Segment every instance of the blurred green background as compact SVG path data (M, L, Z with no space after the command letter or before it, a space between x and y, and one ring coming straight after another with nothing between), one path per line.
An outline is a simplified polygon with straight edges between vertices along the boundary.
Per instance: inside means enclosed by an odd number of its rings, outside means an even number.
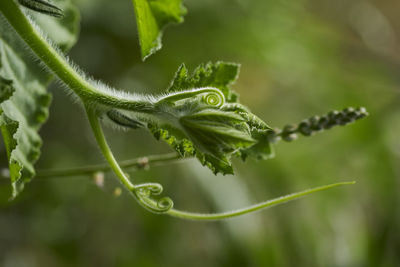
M69 55L73 60L90 74L118 88L142 92L161 92L168 84L182 61L192 70L200 63L221 60L242 63L241 74L234 88L240 93L242 102L274 128L315 115L350 106L366 106L371 115L362 121L290 143L276 145L276 158L266 161L235 161L236 176L215 176L195 160L132 173L131 177L137 181L162 182L166 194L173 198L177 208L195 211L224 211L311 187L339 181L356 180L356 185L338 188L255 214L222 222L197 223L152 214L144 210L126 193L116 198L113 192L118 183L107 173L104 188L99 188L87 177L37 179L30 183L19 198L9 203L10 189L7 179L0 179L0 266L8 266L250 266L400 266L400 138L400 2L396 0L296 0L185 0L188 11L184 24L168 28L163 39L163 49L142 63L140 57L132 3L128 0L76 0L82 16L80 39ZM38 169L65 168L104 162L95 142L83 111L56 83L50 89L54 95L50 118L41 131L44 144ZM108 128L106 133L118 159L124 159L171 151L164 143L158 142L145 131L118 132ZM0 144L0 168L7 167L4 147Z

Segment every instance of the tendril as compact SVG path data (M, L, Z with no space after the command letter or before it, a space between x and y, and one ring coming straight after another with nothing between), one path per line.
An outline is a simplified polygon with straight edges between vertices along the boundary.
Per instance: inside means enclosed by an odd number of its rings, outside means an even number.
M223 93L219 89L211 87L205 87L203 88L198 88L185 91L175 92L161 98L157 102L158 104L171 103L175 103L184 100L197 97L203 95L202 99L205 104L217 107L222 107L225 103L225 97Z
M170 209L167 213L168 215L179 218L184 219L199 221L209 221L222 220L240 216L251 213L268 208L292 201L311 194L329 189L339 186L356 184L352 181L350 182L342 182L316 187L295 193L290 194L262 202L243 208L225 212L217 213L199 213L183 211L182 210Z
M224 98L220 96L222 95L214 92L210 92L203 96L203 101L208 105L219 107L221 107L224 103Z
M137 185L133 188L132 192L135 196L140 204L145 208L150 211L154 213L158 213L159 214L167 212L173 208L173 202L171 198L167 197L163 197L159 199L155 199L152 197L160 195L163 191L163 188L161 184L155 183L146 183Z

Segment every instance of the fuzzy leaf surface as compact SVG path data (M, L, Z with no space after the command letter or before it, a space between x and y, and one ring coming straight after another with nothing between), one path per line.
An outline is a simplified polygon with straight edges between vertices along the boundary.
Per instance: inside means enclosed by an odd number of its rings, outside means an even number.
M179 68L166 93L156 100L154 113L150 115L146 114L134 114L122 111L118 114L114 112L109 118L120 125L136 129L139 125L147 127L157 139L164 140L183 157L197 157L201 163L209 168L215 173L232 174L233 170L231 160L231 156L240 156L243 160L250 156L260 159L265 159L273 156L271 144L268 140L268 133L271 129L263 121L253 114L244 106L236 102L238 99L237 95L230 87L238 77L239 65L230 63L218 62L199 66L191 75L184 65Z
M182 0L133 0L139 37L139 41L141 48L142 59L144 60L151 55L160 49L162 46L161 40L164 28L171 23L179 23L183 22L183 17L186 13L186 9L182 6Z
M219 62L213 63L209 62L209 63L198 66L190 76L188 70L184 64L181 65L176 73L174 78L171 83L167 91L170 92L180 91L193 88L209 87L213 87L217 88L222 91L224 95L227 102L238 102L237 94L230 89L230 85L232 85L237 79L239 74L240 68L239 64L223 62Z
M34 164L39 157L42 141L38 133L41 126L46 120L48 116L48 110L51 100L51 96L46 89L53 77L40 66L37 61L33 60L33 53L27 49L26 45L20 37L13 30L0 12L0 127L7 152L11 181L13 189L12 197L16 197L24 187L25 183L29 182L35 174ZM53 42L64 50L69 48L76 42L78 31L79 16L76 8L67 1L57 3L64 11L64 17L59 19L30 11L26 11L43 31Z
M249 109L239 103L238 94L230 88L238 78L240 70L240 65L235 63L224 62L218 61L220 62L212 63L202 64L195 69L191 75L184 64L181 65L175 75L175 76L167 90L169 92L174 92L192 88L207 87L215 87L222 91L225 97L227 103L220 108L222 110L232 112L237 115L241 116L249 128L250 134L255 142L254 145L247 148L243 148L236 152L236 155L241 157L244 161L248 156L253 157L259 160L265 160L274 157L274 152L272 144L268 141L268 132L270 128L267 124L255 115L251 113Z

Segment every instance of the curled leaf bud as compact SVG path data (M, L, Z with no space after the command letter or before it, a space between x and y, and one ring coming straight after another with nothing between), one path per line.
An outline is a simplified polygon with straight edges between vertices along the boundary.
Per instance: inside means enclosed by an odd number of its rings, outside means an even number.
M60 18L64 17L63 10L54 5L44 0L18 0L19 4L31 10L44 14L58 18Z
M135 129L140 128L144 126L144 124L139 121L129 117L118 111L113 109L113 110L108 111L107 114L108 118L117 124L121 126L131 128L131 129Z

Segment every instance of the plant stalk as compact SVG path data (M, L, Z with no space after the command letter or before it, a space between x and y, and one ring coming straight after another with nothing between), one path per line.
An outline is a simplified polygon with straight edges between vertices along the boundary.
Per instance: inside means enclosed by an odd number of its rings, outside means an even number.
M154 112L154 105L148 101L138 101L113 94L105 90L100 90L94 86L94 82L88 79L76 69L78 67L73 67L57 48L53 47L39 32L32 23L21 10L18 4L13 0L0 0L0 11L5 17L11 26L39 58L46 64L48 68L74 92L83 102L91 104L95 103L116 108L148 113Z
M97 142L106 160L120 181L129 191L134 191L135 187L127 177L119 165L111 151L110 147L108 145L103 132L98 118L93 111L86 108L87 113L89 121L91 126Z
M181 162L182 158L176 153L168 153L166 154L156 155L152 155L138 158L121 161L120 160L119 164L121 168L136 169L145 169L151 166L159 166ZM76 176L87 175L91 175L97 172L107 172L112 171L111 167L107 164L99 164L97 165L87 166L74 168L58 169L42 170L38 170L36 177L37 178L62 177Z
M170 209L167 213L168 215L179 218L184 219L199 221L211 221L222 220L232 218L251 213L275 206L295 200L313 193L319 192L339 186L355 184L355 180L350 182L343 182L331 184L313 188L284 196L269 200L244 208L226 212L218 213L197 213L182 211L174 209Z

